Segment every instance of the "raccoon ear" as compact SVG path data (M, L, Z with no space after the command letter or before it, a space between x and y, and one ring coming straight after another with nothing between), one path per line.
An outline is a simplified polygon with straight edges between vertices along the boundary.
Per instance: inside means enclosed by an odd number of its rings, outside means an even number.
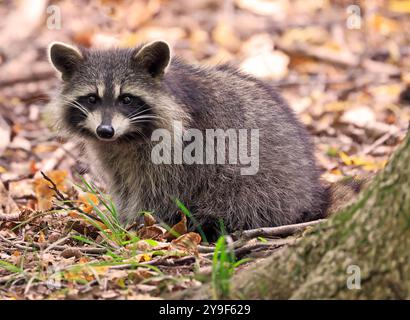
M142 66L152 77L156 77L160 76L164 74L170 62L171 53L170 46L164 41L155 41L144 46L134 54L134 59L138 66Z
M62 74L62 80L68 80L76 69L79 64L83 59L83 56L80 50L77 48L64 43L58 42L52 42L49 47L49 58L50 62L54 67L58 71Z

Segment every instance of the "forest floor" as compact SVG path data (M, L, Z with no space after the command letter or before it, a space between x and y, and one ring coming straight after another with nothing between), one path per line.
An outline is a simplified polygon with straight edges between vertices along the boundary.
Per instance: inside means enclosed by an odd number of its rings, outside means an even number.
M392 152L403 139L408 129L410 112L410 1L368 1L362 9L359 24L347 1L265 1L261 0L201 1L127 1L94 0L88 1L59 1L50 9L48 0L37 1L2 1L0 32L0 299L131 299L154 298L190 287L201 286L204 281L211 281L217 296L227 290L226 281L232 274L303 236L303 231L317 222L232 235L228 240L208 245L200 230L191 233L186 230L187 209L179 203L181 222L169 229L155 220L155 213L144 213L144 225L123 227L116 220L117 212L105 192L103 183L90 174L91 164L84 158L75 141L63 141L55 136L42 118L42 112L59 80L47 61L46 48L51 41L64 41L89 47L106 46L134 46L143 41L165 38L173 47L174 53L193 63L214 64L224 61L235 62L243 70L267 81L278 88L312 134L317 158L324 181L335 182L350 176L367 176L383 168ZM56 9L61 11L61 26L50 16ZM227 247L236 253L232 257Z

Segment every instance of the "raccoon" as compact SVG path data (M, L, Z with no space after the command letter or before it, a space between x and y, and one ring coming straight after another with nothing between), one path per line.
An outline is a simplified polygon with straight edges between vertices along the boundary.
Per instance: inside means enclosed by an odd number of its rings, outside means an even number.
M328 190L319 182L319 171L315 162L312 145L308 133L279 94L267 83L243 73L232 65L226 64L211 67L189 64L171 54L170 46L165 41L157 41L132 49L115 48L102 50L79 48L62 43L52 43L49 48L49 61L61 75L63 85L48 106L48 111L53 117L53 123L59 132L84 143L92 166L98 174L103 176L119 212L121 221L125 224L139 218L138 212L151 211L161 220L171 225L180 219L174 199L178 199L188 207L195 220L208 235L218 235L221 222L227 232L262 227L278 226L317 219L325 215L329 197ZM204 134L207 129L259 129L259 165L256 174L244 175L240 173L240 164L191 164L183 163L157 164L152 162L152 151L156 144L150 137L158 129L175 130L175 123L182 123L182 133L193 128ZM189 142L182 141L183 146Z

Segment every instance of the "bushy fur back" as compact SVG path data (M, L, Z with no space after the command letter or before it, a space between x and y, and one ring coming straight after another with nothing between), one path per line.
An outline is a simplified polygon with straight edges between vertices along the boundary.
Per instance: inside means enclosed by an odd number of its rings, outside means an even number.
M203 130L211 128L227 129L231 128L260 129L260 156L259 172L254 176L241 176L237 165L156 165L151 162L150 155L152 144L129 144L126 149L121 145L113 145L109 147L96 143L88 144L90 153L100 165L100 172L104 172L124 222L135 219L138 211L145 210L153 211L160 219L170 224L178 220L177 208L172 199L177 197L188 207L205 230L212 232L219 227L219 220L222 220L227 231L282 225L314 219L322 215L324 203L324 191L318 180L318 174L308 134L290 109L274 89L263 82L239 72L234 68L227 65L205 68L188 65L179 60L174 59L162 83L162 95L182 108L185 114L184 127Z

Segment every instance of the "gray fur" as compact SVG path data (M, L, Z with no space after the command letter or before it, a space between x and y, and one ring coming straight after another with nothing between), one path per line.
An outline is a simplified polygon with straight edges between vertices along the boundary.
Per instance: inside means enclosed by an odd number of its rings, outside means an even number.
M91 163L98 174L104 174L111 193L118 207L123 223L137 218L137 212L144 210L153 211L157 217L170 224L179 220L176 204L171 199L177 197L189 208L206 232L213 233L218 230L218 220L222 219L227 232L245 229L283 225L315 219L323 215L327 205L325 189L319 184L319 176L308 134L287 105L276 91L266 83L244 74L229 65L206 67L189 65L177 58L173 58L165 73L155 77L133 62L133 58L140 48L134 50L128 49L117 49L102 51L82 49L83 61L77 65L69 80L65 81L61 89L62 93L73 98L84 88L103 82L107 95L113 91L113 83L125 84L140 96L152 109L152 113L166 119L152 122L152 126L144 129L147 136L154 128L170 125L173 120L183 120L184 128L212 129L251 129L260 128L259 172L252 176L240 176L238 165L156 165L151 162L150 154L153 144L143 137L136 137L107 143L94 138L91 134L78 131L70 122L66 105L58 94L49 106L56 116L55 122L60 131L76 135L84 142L89 152Z

